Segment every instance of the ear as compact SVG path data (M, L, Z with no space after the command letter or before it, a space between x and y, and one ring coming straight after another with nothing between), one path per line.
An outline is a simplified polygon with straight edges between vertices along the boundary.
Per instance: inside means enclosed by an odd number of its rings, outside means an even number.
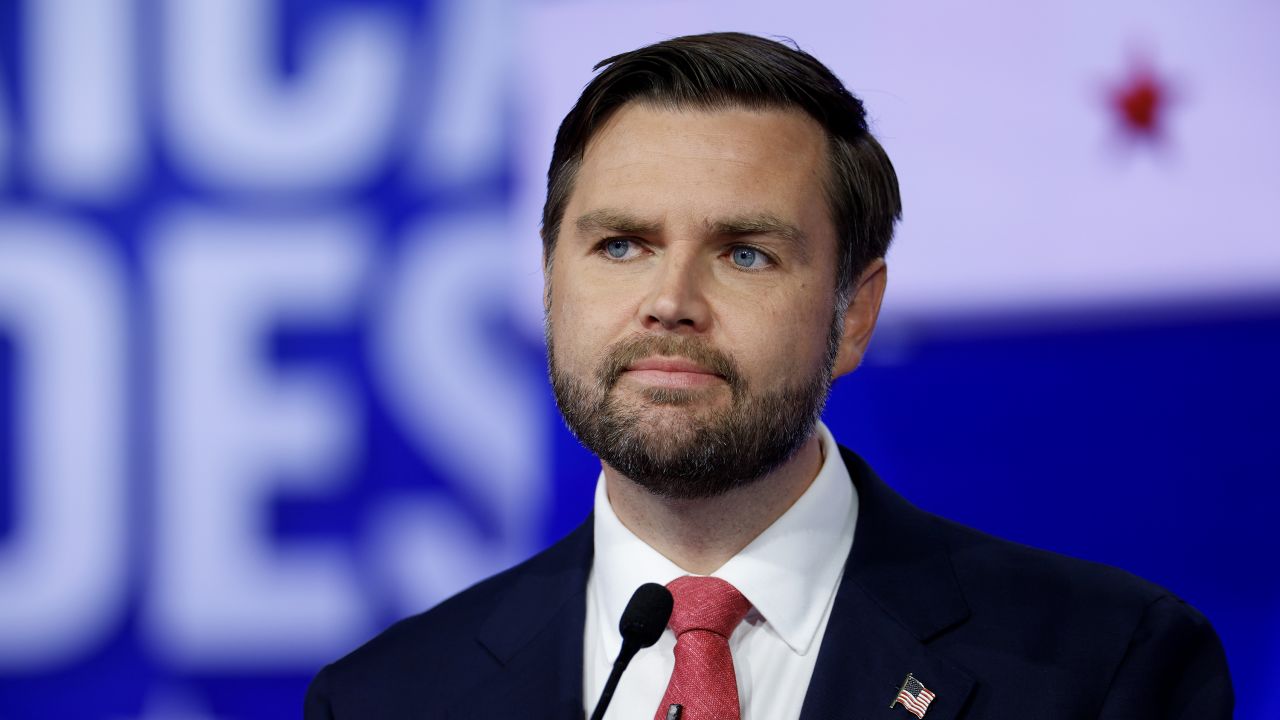
M843 333L833 370L833 378L842 376L856 369L862 360L876 324L887 282L887 266L881 257L872 262L862 273L852 291L851 300L843 321Z

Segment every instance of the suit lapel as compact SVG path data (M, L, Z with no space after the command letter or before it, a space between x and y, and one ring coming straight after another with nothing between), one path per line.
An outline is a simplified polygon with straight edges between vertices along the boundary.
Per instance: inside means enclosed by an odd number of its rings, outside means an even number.
M952 720L958 717L974 685L972 678L930 648L929 642L967 619L969 610L952 571L949 548L942 542L933 517L913 507L881 482L862 460L845 449L841 452L859 493L859 512L853 547L844 572L801 715L802 720L825 720L841 718L907 720L912 717L900 706L889 708L907 674L911 673L936 695L925 714L926 720Z
M499 667L485 683L486 692L452 715L459 718L519 717L524 718L579 718L583 716L582 683L586 582L593 555L591 515L586 521L544 555L526 567L504 596L476 637L479 643L494 657Z

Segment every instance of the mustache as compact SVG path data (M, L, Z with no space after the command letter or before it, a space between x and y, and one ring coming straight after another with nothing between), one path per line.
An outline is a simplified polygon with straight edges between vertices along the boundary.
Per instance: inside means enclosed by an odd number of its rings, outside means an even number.
M628 367L639 360L655 355L684 358L693 362L724 379L736 396L745 388L745 381L736 363L729 355L700 339L673 335L636 335L613 344L605 349L597 371L597 379L604 389L611 389Z

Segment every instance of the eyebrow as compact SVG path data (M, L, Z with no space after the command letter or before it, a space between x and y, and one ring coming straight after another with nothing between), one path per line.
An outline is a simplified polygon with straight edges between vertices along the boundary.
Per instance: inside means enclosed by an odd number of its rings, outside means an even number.
M652 235L660 231L661 227L658 223L643 220L632 214L619 210L606 208L591 211L584 214L576 219L575 225L580 235L588 235L600 232L640 235Z

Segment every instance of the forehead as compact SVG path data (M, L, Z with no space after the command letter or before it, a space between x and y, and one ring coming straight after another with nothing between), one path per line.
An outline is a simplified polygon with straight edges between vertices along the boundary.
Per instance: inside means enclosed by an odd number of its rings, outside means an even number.
M821 234L830 220L823 190L827 171L827 139L819 124L801 111L773 109L676 109L635 102L622 107L598 130L586 147L567 210L568 220L603 207L620 208L658 221L675 220L684 214L704 224L719 217L766 212Z

